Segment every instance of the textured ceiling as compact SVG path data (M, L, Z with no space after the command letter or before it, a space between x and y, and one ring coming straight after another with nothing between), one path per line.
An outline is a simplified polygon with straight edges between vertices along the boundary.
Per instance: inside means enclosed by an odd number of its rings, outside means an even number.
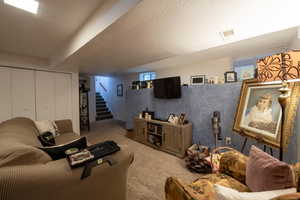
M67 62L79 64L80 71L86 73L96 73L120 71L167 58L198 52L231 43L223 40L219 32L233 28L236 35L233 41L239 41L292 27L297 24L300 24L298 20L300 16L300 12L293 12L296 6L292 0L279 1L263 0L254 0L250 1L242 0L227 0L225 1L213 0L144 0L133 9L109 27L83 47L74 55L69 58ZM283 15L274 15L274 10L279 10ZM257 43L257 48L262 47ZM290 20L285 20L286 16ZM272 37L267 40L271 41Z
M16 54L23 55L46 58L49 58L59 46L71 36L87 19L93 12L97 8L103 3L103 0L90 0L86 1L80 0L39 0L40 4L38 15L35 15L8 5L1 0L0 3L0 51L9 52Z
M300 5L300 1L288 0L156 0L40 0L41 4L40 14L36 16L18 9L0 3L0 51L9 52L19 55L24 55L49 59L49 67L53 62L55 67L67 66L84 73L95 74L115 72L135 71L187 62L191 60L212 59L218 57L239 57L252 54L256 52L266 52L287 46L295 35L296 30L292 28L300 25L300 13L298 9ZM235 36L231 39L224 41L219 32L234 29ZM100 13L102 7L104 13ZM99 23L103 29L99 29ZM83 32L88 34L78 34ZM101 25L100 20L105 26ZM119 14L115 14L122 10Z
M183 67L194 63L198 63L210 60L222 58L229 58L233 60L238 59L245 59L268 53L276 52L285 50L286 48L290 46L293 39L296 39L297 33L297 28L292 28L285 30L260 36L253 38L232 43L216 47L193 53L169 58L154 62L149 63L132 68L120 72L139 72L179 66Z

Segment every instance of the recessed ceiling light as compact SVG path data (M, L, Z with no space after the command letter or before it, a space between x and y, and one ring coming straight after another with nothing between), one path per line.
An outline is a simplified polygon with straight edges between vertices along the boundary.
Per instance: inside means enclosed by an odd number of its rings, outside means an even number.
M39 5L39 2L34 0L4 0L4 3L8 4L15 7L19 8L32 13L35 14L37 14L38 9Z
M220 34L223 40L225 41L232 40L234 38L235 34L234 30L233 29L229 29L231 30L228 30L220 32Z

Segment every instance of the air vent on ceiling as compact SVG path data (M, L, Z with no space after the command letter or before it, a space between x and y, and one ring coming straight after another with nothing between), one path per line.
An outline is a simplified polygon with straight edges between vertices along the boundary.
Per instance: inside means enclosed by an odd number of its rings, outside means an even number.
M235 34L233 29L229 29L231 30L226 30L222 32L220 32L220 34L223 40L226 41L232 39L233 39L233 38Z

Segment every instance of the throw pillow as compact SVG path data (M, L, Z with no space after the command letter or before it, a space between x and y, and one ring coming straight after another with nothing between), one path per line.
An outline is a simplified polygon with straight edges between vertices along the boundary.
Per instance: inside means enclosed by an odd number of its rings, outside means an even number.
M87 146L87 142L86 137L82 137L78 139L65 144L55 146L47 147L39 147L39 149L40 149L47 153L53 160L56 160L67 157L66 156L65 151L71 148L77 148L80 150L85 149Z
M215 184L214 186L216 197L217 200L269 200L276 197L287 194L295 193L296 192L296 188L292 188L279 190L268 191L262 192L239 192L236 190L219 185Z
M248 162L246 168L246 183L250 190L254 192L282 189L294 187L295 185L293 172L290 166L286 163L282 162L261 150L253 145L252 144L251 148Z
M37 128L38 129L40 134L42 134L46 132L51 132L55 138L57 136L60 134L57 132L57 127L54 121L46 120L42 120L40 121L35 121L35 124Z

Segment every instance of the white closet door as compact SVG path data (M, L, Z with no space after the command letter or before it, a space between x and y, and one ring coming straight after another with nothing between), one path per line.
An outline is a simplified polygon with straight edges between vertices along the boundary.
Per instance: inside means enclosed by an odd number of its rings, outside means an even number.
M39 71L36 71L36 116L37 120L54 120L55 118L55 73Z
M30 70L12 69L11 71L12 83L11 81L12 87L12 116L15 117L26 117L30 118L34 120L36 119L35 112L35 82L34 71Z
M0 92L1 96L0 101L0 122L10 119L12 116L11 94L11 72L9 68L1 67L0 68Z
M70 74L56 73L55 76L55 119L72 119L72 114L71 93L72 95L71 88L71 76Z

